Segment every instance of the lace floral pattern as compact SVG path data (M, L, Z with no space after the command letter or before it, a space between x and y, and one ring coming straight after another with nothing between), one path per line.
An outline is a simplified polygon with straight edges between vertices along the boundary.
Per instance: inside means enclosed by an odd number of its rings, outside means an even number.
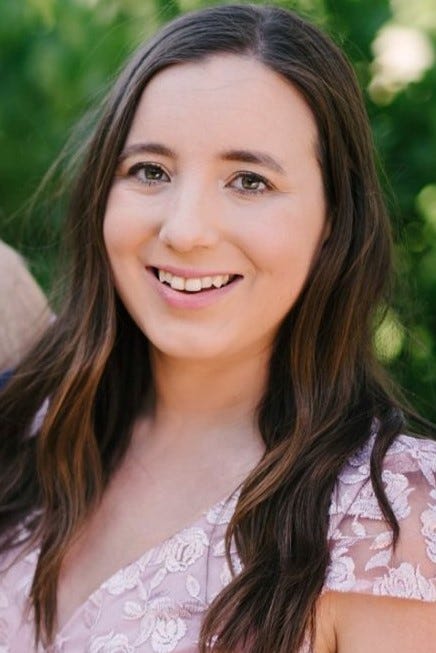
M217 503L195 523L144 554L138 560L118 571L93 593L60 631L50 649L40 648L38 653L164 653L196 653L202 617L213 599L232 578L225 556L224 537L238 498L237 492L228 500ZM331 500L329 537L331 557L323 591L330 590L417 599L436 602L436 443L400 435L386 455L382 477L387 495L400 525L400 537L397 549L393 552L391 534L383 518L370 481L369 467L372 439L350 459L340 474ZM33 552L6 567L13 561L10 554L0 560L0 653L30 653L33 649L33 628L31 615L25 608L37 559L37 552ZM234 545L231 550L231 558L236 574L242 570Z
M400 537L395 554L392 545L392 536L385 523L369 477L370 442L349 460L338 480L331 504L329 538L331 545L331 560L323 590L358 591L379 595L432 601L436 601L436 481L436 443L400 435L386 454L382 476L385 491L400 526Z

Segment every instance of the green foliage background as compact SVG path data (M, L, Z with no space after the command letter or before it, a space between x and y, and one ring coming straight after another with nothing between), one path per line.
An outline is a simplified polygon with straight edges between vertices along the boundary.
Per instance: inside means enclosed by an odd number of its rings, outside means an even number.
M21 251L28 260L34 273L48 292L51 284L62 216L62 204L54 199L28 206L29 202L45 173L58 155L80 117L99 100L121 64L135 46L169 18L191 9L215 3L204 0L1 0L0 13L0 236ZM415 405L429 418L436 420L436 71L434 64L417 80L392 91L380 90L367 93L367 105L380 158L385 187L397 238L397 257L399 273L394 306L376 337L380 353ZM373 44L379 30L391 23L419 29L436 51L436 0L279 0L275 3L295 9L325 28L350 56L364 89L368 89L375 70Z

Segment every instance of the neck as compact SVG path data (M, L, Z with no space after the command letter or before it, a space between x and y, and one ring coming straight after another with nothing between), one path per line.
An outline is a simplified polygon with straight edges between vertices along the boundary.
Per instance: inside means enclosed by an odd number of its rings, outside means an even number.
M221 358L214 363L170 358L153 350L151 358L155 392L153 413L146 418L147 440L163 448L175 451L180 448L198 451L206 447L212 450L217 447L230 453L240 451L241 446L252 448L257 456L263 445L256 421L256 409L265 387L268 368L269 352L253 356L252 352L242 357L225 360Z

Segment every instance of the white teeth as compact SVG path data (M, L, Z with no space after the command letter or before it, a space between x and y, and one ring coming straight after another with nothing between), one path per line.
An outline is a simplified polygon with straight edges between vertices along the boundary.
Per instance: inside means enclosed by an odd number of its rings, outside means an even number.
M200 278L191 278L185 280L185 290L188 291L200 291L202 288L202 283Z
M225 285L230 281L230 274L190 278L185 278L173 275L165 270L157 269L159 282L169 284L174 289L179 291L198 292L204 289L213 288L219 288Z
M201 278L201 285L203 289L211 288L213 284L212 279L212 277L208 276Z
M180 290L184 290L185 288L185 280L181 277L176 276L172 276L171 281L170 279L170 284L173 289Z
M229 275L219 275L212 277L212 283L214 287L218 288L226 284L229 280Z

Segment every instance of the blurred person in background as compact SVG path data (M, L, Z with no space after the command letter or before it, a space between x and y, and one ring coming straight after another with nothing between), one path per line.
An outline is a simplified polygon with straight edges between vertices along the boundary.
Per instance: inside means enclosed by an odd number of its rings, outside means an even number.
M22 257L12 248L0 240L0 382L0 386L9 375L11 370L17 365L23 356L40 337L50 320L50 311L46 297L29 271Z
M8 651L185 653L199 651L262 653L373 653L430 651L436 639L436 444L424 422L400 401L374 353L373 337L381 305L386 307L391 269L391 233L376 174L368 122L355 76L343 53L318 29L291 12L273 6L226 5L188 14L168 24L129 61L105 102L72 191L66 231L72 256L70 288L56 321L30 351L0 397L0 491L1 503L0 644ZM46 401L46 413L35 424L35 416Z

